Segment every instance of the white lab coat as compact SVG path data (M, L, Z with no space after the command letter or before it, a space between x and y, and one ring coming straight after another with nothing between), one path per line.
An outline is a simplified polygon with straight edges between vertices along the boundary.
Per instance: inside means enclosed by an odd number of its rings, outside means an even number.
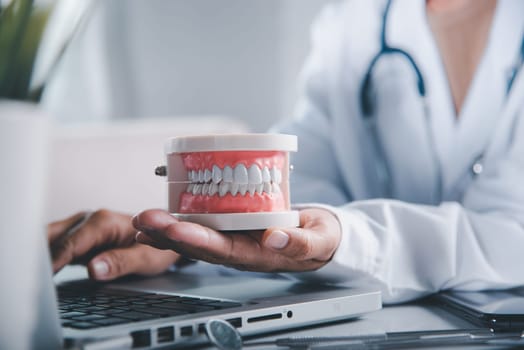
M446 289L472 290L505 288L524 284L524 67L507 97L506 92L508 71L516 62L524 32L524 2L519 0L500 0L494 17L489 41L460 114L457 119L438 50L426 21L423 0L393 1L387 31L389 45L404 49L413 56L425 79L430 120L425 119L422 102L417 92L414 72L404 59L394 56L382 57L374 73L373 80L378 101L376 115L381 141L391 168L393 199L384 199L383 187L374 170L376 160L369 134L364 127L358 97L360 86L372 56L378 52L384 1L356 0L328 7L320 16L313 29L313 48L304 70L304 93L295 118L278 127L277 131L299 135L299 152L293 157L292 198L295 203L311 202L328 204L327 208L336 214L342 227L342 240L330 263L315 272L299 274L301 278L317 278L330 281L351 283L364 277L377 282L383 290L383 300L387 303L408 300ZM475 178L471 174L471 165L483 153L483 172ZM433 141L427 137L425 122L430 122ZM438 193L438 177L442 177L442 192Z

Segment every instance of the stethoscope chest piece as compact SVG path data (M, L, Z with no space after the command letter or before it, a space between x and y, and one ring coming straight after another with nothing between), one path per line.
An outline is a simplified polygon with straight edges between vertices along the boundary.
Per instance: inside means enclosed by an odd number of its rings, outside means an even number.
M474 177L476 177L482 174L484 170L484 166L483 163L484 159L483 155L479 155L474 161L471 166L471 175Z
M480 175L483 171L483 164L480 162L475 162L472 167L472 169L471 169L474 176L476 176Z

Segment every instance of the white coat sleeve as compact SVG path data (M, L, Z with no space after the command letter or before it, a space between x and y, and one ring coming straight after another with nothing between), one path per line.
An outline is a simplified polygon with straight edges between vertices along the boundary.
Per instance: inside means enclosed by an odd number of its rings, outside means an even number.
M316 272L297 274L302 278L338 282L350 282L365 276L378 283L382 290L384 303L407 301L440 290L451 289L472 291L487 289L499 289L524 285L524 183L524 111L521 110L511 123L503 128L508 131L503 143L491 159L486 159L484 172L469 186L461 202L445 202L438 206L426 206L391 200L378 200L358 201L337 207L324 207L330 210L338 217L342 230L342 240L330 263Z

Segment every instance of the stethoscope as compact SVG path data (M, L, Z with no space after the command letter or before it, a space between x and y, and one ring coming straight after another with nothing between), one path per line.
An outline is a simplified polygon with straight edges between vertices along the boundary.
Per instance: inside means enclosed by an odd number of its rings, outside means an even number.
M389 46L387 41L386 32L388 18L392 0L388 0L384 10L382 21L380 40L380 50L372 59L363 79L360 91L360 106L364 122L368 130L371 137L371 141L376 152L375 171L379 180L383 185L383 194L390 199L393 195L392 190L392 174L390 166L385 155L385 151L379 137L376 118L374 110L375 106L372 85L372 76L373 70L381 57L391 55L397 55L405 58L408 62L416 76L417 84L417 90L424 106L425 122L428 141L433 145L435 144L432 131L430 125L430 115L426 100L426 86L421 72L412 56L402 49ZM435 148L432 146L431 159L437 170L437 183L436 187L431 195L432 202L436 203L442 195L443 187L443 178L441 168ZM520 69L524 63L524 38L523 38L519 56L509 75L506 93L508 95L518 74ZM481 152L475 159L470 168L470 174L473 178L479 175L483 172L483 159L484 152Z

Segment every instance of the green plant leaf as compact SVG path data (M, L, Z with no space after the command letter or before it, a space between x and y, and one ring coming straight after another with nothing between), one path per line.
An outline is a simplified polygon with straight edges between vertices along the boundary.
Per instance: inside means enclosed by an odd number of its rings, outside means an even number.
M50 13L50 8L34 8L31 14L15 60L16 66L12 86L14 97L18 99L25 99L29 98L29 88L34 65L38 51L41 38Z
M49 67L45 67L46 71L37 72L39 76L33 77L43 34L48 23L51 13L55 7L57 0L51 2L46 1L41 4L36 5L34 0L13 0L4 8L0 8L0 98L39 101L46 83L48 79L52 74L70 42L81 26L86 20L93 7L91 2L88 2L89 6L80 7L81 16L75 21L75 25L65 38L63 45L59 46L55 56Z
M0 58L0 96L2 96L10 98L13 93L13 89L12 85L15 78L15 66L18 53L32 9L33 4L33 0L13 0L2 13L0 19L0 52L2 55Z

